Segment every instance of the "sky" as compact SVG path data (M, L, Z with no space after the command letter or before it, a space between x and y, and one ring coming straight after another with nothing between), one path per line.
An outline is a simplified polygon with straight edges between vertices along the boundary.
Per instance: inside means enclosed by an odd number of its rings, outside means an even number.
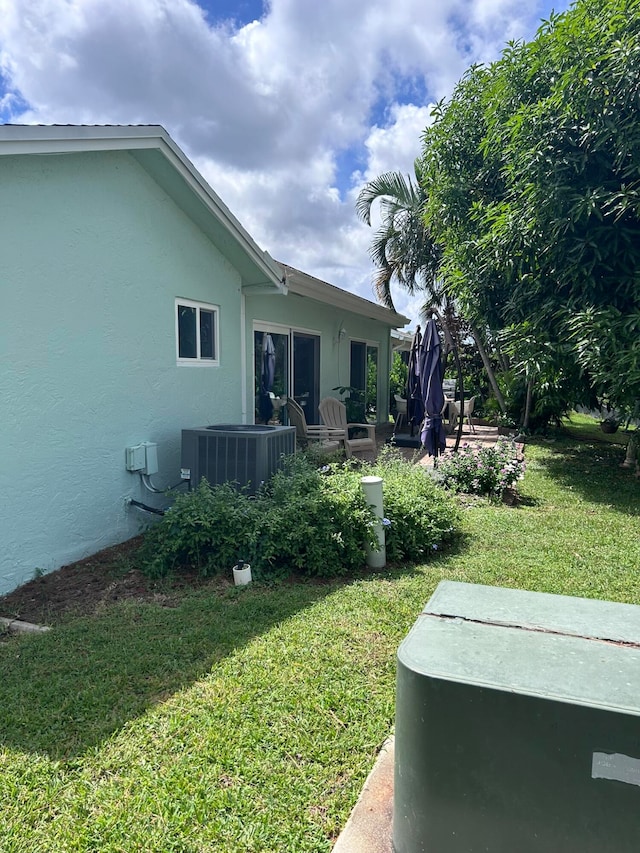
M365 182L389 170L411 175L433 104L448 95L470 64L496 60L508 40L533 38L541 20L569 8L567 0L269 0L9 0L0 0L0 123L162 124L256 241L276 259L374 301L369 247L374 231L359 221L354 204ZM419 319L420 299L393 288L395 307L415 324Z

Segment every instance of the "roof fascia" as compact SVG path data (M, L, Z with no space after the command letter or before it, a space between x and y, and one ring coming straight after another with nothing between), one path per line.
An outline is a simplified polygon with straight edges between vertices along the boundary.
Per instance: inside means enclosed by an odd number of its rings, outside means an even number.
M411 321L406 317L377 304L286 265L282 264L285 274L286 283L290 292L305 297L378 321L392 328L401 328Z

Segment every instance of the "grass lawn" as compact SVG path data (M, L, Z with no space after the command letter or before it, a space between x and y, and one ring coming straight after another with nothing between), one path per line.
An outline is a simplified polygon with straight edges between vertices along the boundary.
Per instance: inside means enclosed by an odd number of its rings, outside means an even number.
M471 501L465 507L462 534L455 547L421 566L407 566L346 582L286 584L220 591L219 583L187 593L170 608L149 602L108 605L97 617L69 619L46 635L15 637L0 645L1 698L0 713L0 850L4 853L35 851L239 851L328 851L346 820L378 750L394 724L395 651L439 581L443 578L640 603L640 481L620 466L625 448L589 432L588 424L573 423L577 435L527 445L528 471L520 489L525 501L515 508Z

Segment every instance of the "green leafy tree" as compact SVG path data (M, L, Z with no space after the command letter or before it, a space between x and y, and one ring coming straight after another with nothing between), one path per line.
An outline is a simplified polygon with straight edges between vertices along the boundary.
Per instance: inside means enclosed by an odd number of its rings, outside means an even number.
M420 174L424 182L426 227L443 248L441 271L446 287L470 317L496 335L510 329L513 360L538 400L562 385L566 403L582 401L594 390L608 405L631 409L640 395L640 0L580 0L567 12L544 23L533 42L508 45L499 61L487 67L472 67L457 86L450 101L437 107L435 124L425 132Z
M403 361L399 352L394 352L393 355L390 376L390 396L393 401L394 395L405 396L408 376L408 365Z

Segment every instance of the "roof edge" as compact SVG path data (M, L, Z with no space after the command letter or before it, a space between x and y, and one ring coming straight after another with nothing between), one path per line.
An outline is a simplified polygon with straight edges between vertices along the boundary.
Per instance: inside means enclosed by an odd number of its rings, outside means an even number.
M278 262L284 271L286 283L290 292L338 307L383 323L392 328L400 328L410 323L410 319L392 310L329 283L286 264Z

